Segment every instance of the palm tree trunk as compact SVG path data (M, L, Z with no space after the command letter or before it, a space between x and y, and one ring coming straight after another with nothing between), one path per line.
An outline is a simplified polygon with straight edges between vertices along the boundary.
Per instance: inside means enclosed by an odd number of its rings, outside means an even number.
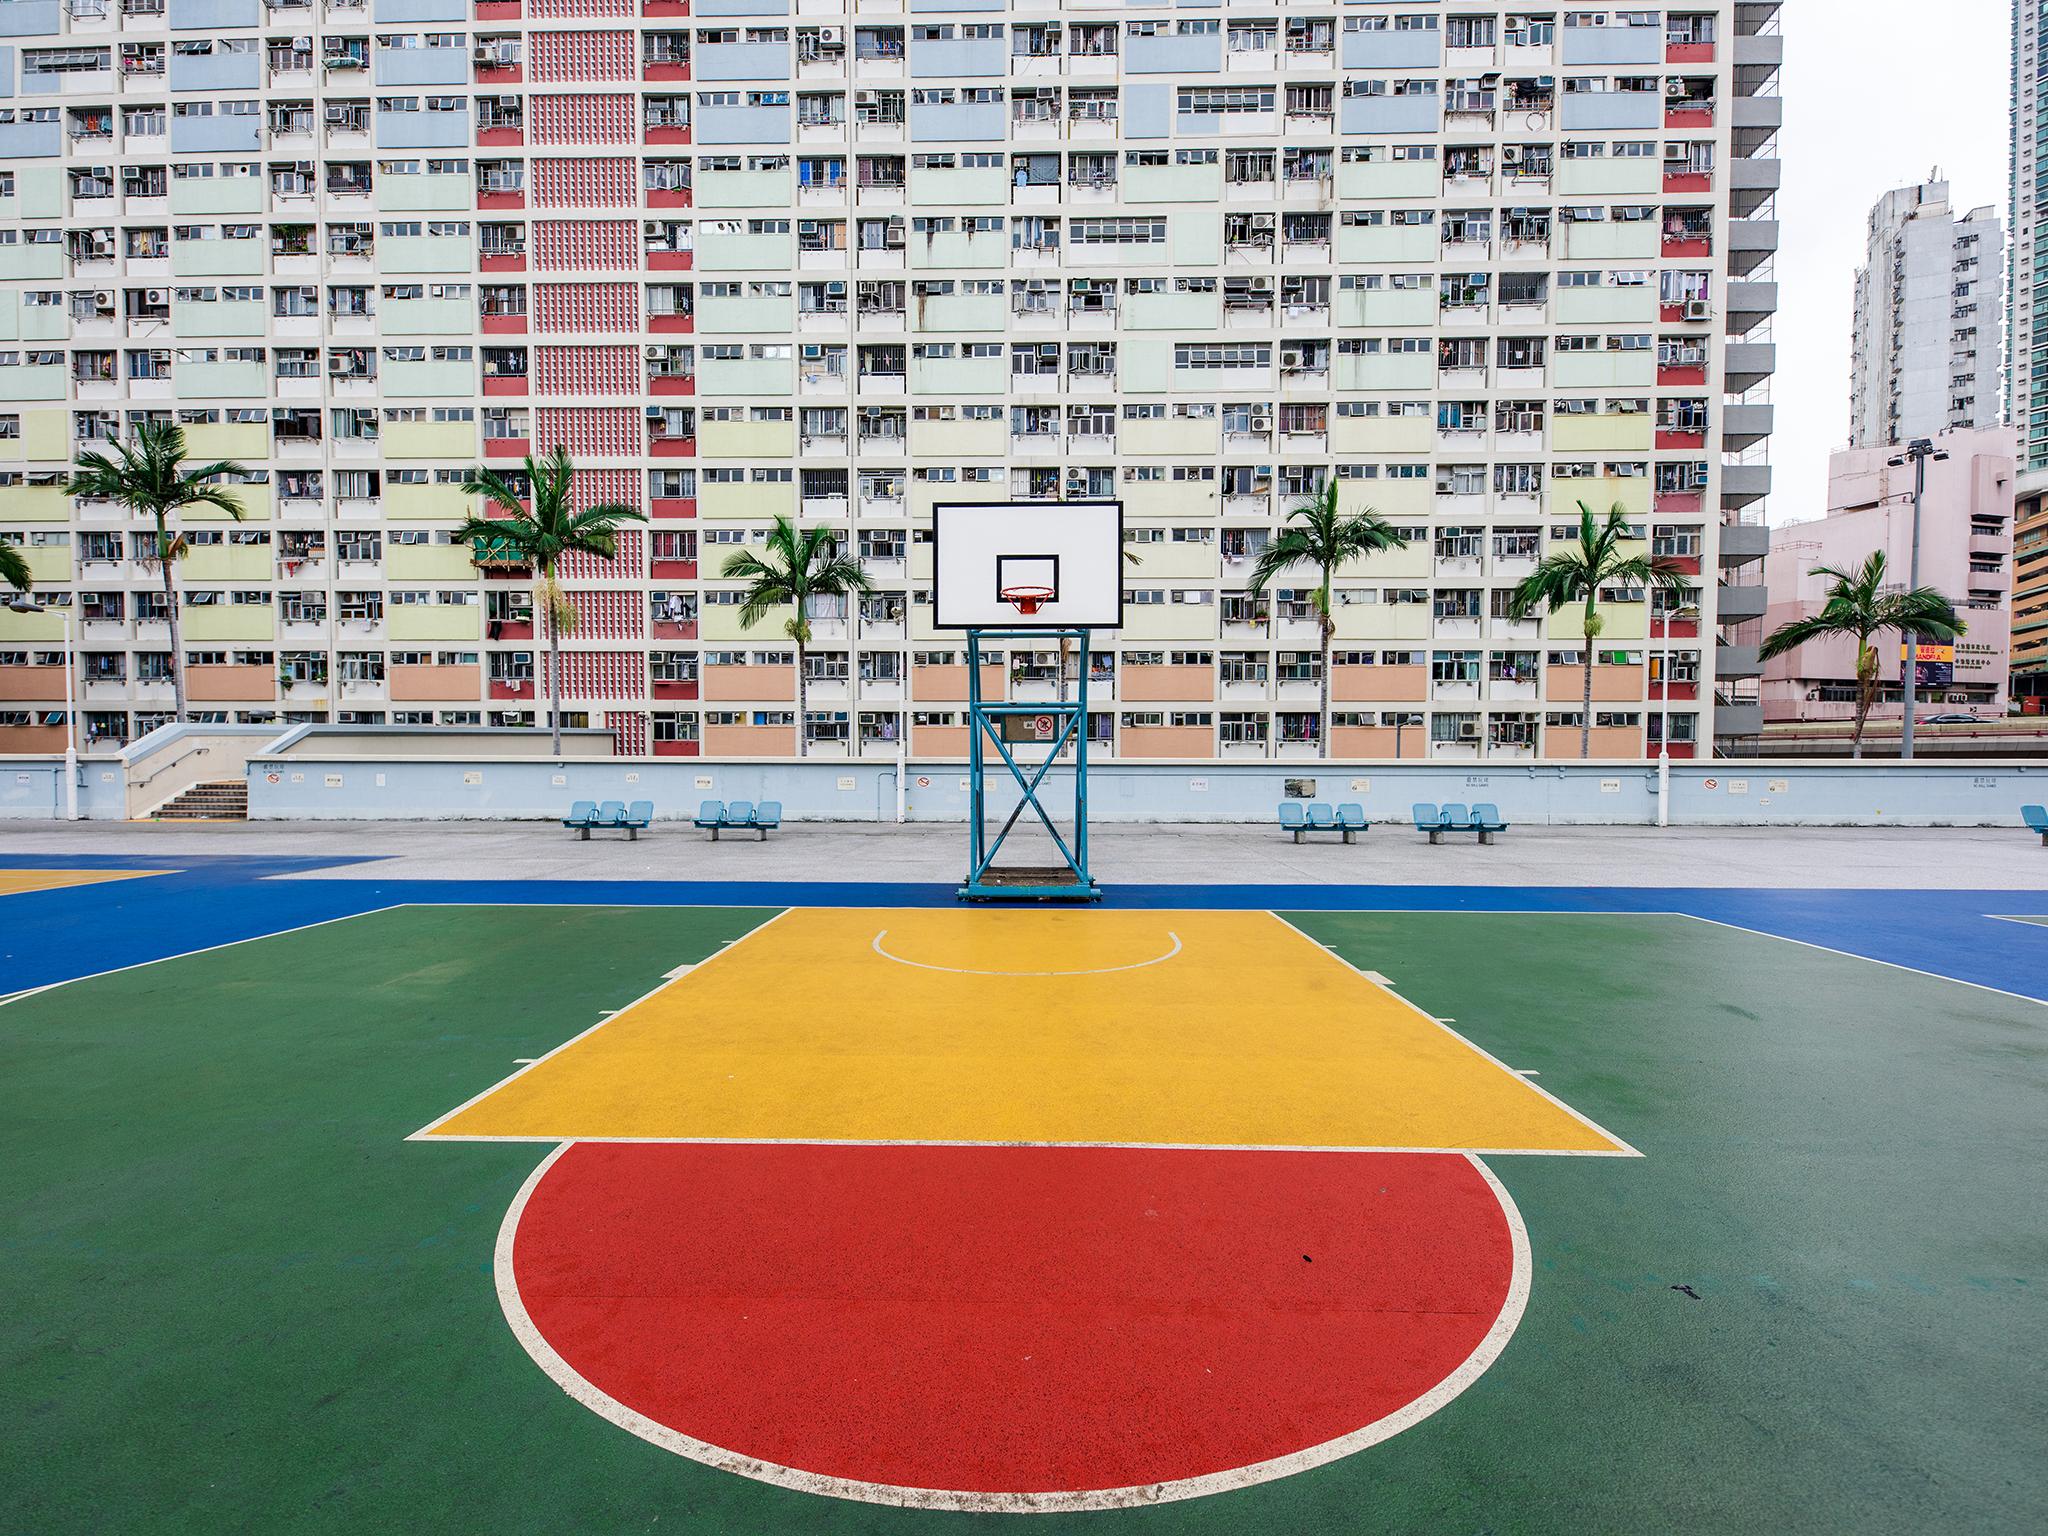
M808 757L807 722L807 683L806 644L799 638L796 643L797 666L796 671L797 699L797 715L796 728L798 757Z
M1326 759L1330 756L1331 711L1330 692L1334 626L1326 610L1322 619L1322 642L1320 676L1319 757Z
M157 515L157 544L166 602L170 641L170 668L174 691L174 718L177 723L186 723L188 713L181 643L181 624L173 576L170 541L163 515Z
M561 704L560 627L553 575L553 566L549 564L542 567L541 601L545 611L549 640L549 680L551 755L561 756Z
M1852 732L1852 759L1860 759L1868 715L1873 705L1877 679L1877 660L1875 652L1864 638L1859 637L1857 650L1858 678L1857 702Z
M1588 631L1584 639L1581 735L1581 760L1590 759L1590 734L1592 711L1594 665L1594 636L1590 631L1590 609Z

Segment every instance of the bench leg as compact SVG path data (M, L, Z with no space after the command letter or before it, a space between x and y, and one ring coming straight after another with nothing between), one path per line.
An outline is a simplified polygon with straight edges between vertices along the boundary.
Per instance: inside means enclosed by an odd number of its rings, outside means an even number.
M629 842L637 842L637 827L627 827L629 838Z
M757 839L765 843L768 830L764 827L756 827Z
M1482 845L1491 845L1495 839L1491 831L1481 830L1478 835L1479 841Z
M587 824L579 829L579 839L587 842L590 838L590 828Z
M711 839L714 843L719 840L720 828L715 826L710 829Z
M1293 842L1298 845L1302 843L1304 839L1304 831L1297 829L1292 832Z

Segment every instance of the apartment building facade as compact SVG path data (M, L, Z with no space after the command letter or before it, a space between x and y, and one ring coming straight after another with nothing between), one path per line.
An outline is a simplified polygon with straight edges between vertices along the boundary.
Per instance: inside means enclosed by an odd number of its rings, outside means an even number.
M130 740L167 716L168 625L144 527L61 489L69 461L150 417L182 421L195 456L242 462L242 521L190 519L180 572L184 668L194 709L223 719L513 726L540 722L546 693L528 573L484 567L451 538L466 467L566 447L585 501L629 501L649 515L609 560L571 558L563 688L569 722L611 727L625 753L743 755L964 753L962 642L930 624L928 522L933 501L1120 496L1133 543L1126 626L1098 656L1090 739L1123 757L1302 757L1317 753L1318 628L1305 583L1252 597L1244 574L1287 513L1327 483L1403 528L1409 543L1341 577L1331 751L1507 761L1578 753L1581 638L1576 616L1513 620L1507 594L1589 506L1623 505L1646 544L1698 576L1692 590L1603 592L1594 740L1603 757L1745 749L1761 725L1759 694L1779 52L1777 0L1538 12L1423 0L1098 6L959 0L0 0L0 537L24 546L46 613L0 612L0 751L42 748L61 736L62 638L76 638L86 740ZM722 562L781 514L839 531L877 590L814 614L806 719L796 719L793 649L775 622L747 630ZM1058 653L1014 648L991 683L1026 701L1060 688Z
M2048 712L2048 470L2021 471L2015 487L2014 542L2010 693L2024 713Z
M2020 470L2048 469L2048 230L2042 226L2048 211L2048 154L2039 137L2048 127L2048 79L2043 72L2043 31L2048 28L2048 0L2012 0L2011 134L2007 274L2007 418L2018 434Z
M2000 360L2004 266L2003 232L1999 219L1989 205L1958 214L1950 204L1948 183L1938 179L1884 194L1869 215L1867 257L1856 276L1851 385L1851 446L1887 447L1940 433L1998 427L2004 407Z

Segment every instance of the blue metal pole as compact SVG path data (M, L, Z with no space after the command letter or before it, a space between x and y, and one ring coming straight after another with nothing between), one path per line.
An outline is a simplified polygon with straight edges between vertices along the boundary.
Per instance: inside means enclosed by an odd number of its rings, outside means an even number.
M1083 886L1093 886L1089 868L1087 797L1089 679L1091 666L1089 632L1084 629L1080 631L1079 652L1080 675L1077 681L1077 732L1075 794L1075 824L1074 843L1078 876Z
M981 687L980 636L978 631L970 630L968 636L970 731L970 853L969 885L979 881L983 863L983 816L982 739L983 723Z

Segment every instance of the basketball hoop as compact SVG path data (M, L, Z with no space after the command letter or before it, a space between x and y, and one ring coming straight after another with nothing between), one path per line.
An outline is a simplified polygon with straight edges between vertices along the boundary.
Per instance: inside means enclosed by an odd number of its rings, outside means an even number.
M1053 599L1055 595L1054 589L1049 587L1017 585L1004 587L1000 593L1002 600L1011 605L1023 616L1034 616L1043 604Z

